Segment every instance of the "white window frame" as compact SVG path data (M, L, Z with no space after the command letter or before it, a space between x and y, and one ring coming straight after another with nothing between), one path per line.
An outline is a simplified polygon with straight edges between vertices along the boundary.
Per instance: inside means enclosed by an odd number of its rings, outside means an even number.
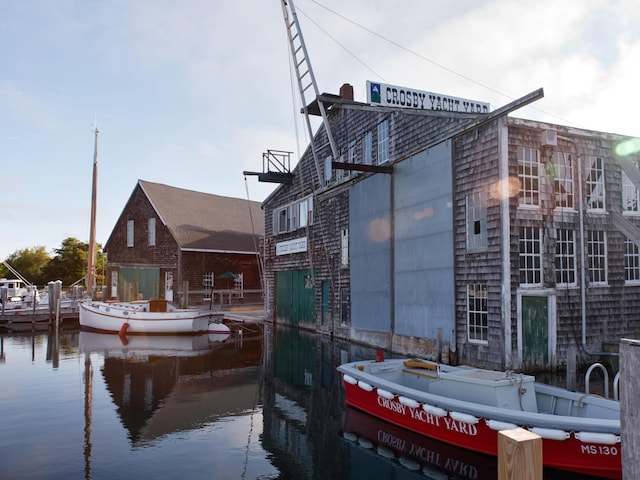
M577 285L576 254L575 231L571 229L566 229L558 228L556 231L556 249L555 258L556 280L556 285L572 287Z
M588 230L587 233L587 270L589 274L590 283L593 285L607 285L607 255L606 232L601 230Z
M372 143L373 139L371 130L365 133L363 141L364 146L363 150L363 164L367 165L371 165L373 160L372 159L372 148L373 144Z
M625 237L624 265L625 273L625 285L640 285L640 248L632 241L627 237Z
M148 245L151 246L156 246L156 217L152 217L148 219Z
M585 165L586 201L587 209L592 212L606 212L606 201L605 180L604 171L605 165L603 157L589 156L585 156Z
M127 247L134 247L134 220L128 220L127 223Z
M313 196L309 196L298 201L278 208L273 210L273 234L276 235L291 232L300 228L304 228L313 224Z
M542 236L541 229L536 227L521 227L519 231L519 274L521 286L538 287L542 286L543 282L542 253Z
M575 194L573 169L573 158L571 154L560 152L554 152L552 157L553 167L553 188L555 207L557 209L575 210Z
M536 148L517 147L518 172L518 176L521 184L519 194L519 198L518 202L520 207L540 207L540 169L539 152Z
M378 125L377 132L378 137L377 152L377 164L383 164L389 161L389 142L389 120L385 120Z
M471 194L466 197L466 229L467 251L472 252L485 251L488 245L487 234L487 219L486 194L483 190Z
M346 267L349 263L349 233L348 229L342 229L341 234L341 265Z
M640 215L640 192L638 189L629 178L623 170L622 173L622 204L623 214L630 215ZM634 161L631 163L637 168L638 164Z
M488 291L487 284L483 283L467 284L467 338L470 343L488 345Z

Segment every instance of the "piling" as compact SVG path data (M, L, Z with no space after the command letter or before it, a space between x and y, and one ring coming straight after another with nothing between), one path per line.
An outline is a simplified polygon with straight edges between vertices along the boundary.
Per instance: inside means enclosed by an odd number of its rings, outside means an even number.
M542 447L542 438L538 435L522 428L515 428L498 432L498 480L542 480L543 476Z
M640 393L640 379L638 375L638 368L640 364L640 341L623 338L620 342L620 383L622 387L620 391L621 424L622 428L621 434L622 452L622 471L624 479L640 479L640 464L638 460L640 453L640 437L638 433L640 426L640 404L637 400Z

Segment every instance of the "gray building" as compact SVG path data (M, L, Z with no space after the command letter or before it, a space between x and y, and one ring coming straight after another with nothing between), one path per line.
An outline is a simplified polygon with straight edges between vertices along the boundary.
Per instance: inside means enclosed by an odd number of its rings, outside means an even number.
M266 310L276 321L412 355L493 368L546 368L565 363L567 347L574 344L587 354L609 349L622 336L634 334L640 325L640 236L637 156L616 156L616 146L630 139L620 136L507 117L519 102L492 112L483 103L368 82L369 103L354 102L348 88L341 89L342 96L321 95L340 159L333 159L324 125L315 134L316 156L309 147L292 173L290 183L279 186L265 202L265 270Z

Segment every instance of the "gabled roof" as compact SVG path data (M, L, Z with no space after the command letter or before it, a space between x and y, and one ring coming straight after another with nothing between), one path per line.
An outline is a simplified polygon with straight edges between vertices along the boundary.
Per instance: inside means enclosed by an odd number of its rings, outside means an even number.
M171 232L181 249L224 252L255 253L259 246L254 236L264 236L264 215L259 202L198 192L146 181L139 179L138 184L150 202L163 223Z

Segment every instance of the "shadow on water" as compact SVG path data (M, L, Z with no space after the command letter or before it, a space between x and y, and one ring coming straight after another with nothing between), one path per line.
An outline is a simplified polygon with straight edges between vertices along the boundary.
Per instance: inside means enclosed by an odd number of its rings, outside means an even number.
M379 420L358 410L346 406L340 375L335 369L340 363L375 358L376 353L374 349L327 337L281 326L266 325L265 332L263 395L264 399L264 420L263 445L273 456L272 460L281 473L279 478L334 479L358 479L362 478L395 479L427 478L442 479L497 479L497 459L438 442ZM545 480L598 478L545 469L544 476ZM385 351L388 358L393 356Z

